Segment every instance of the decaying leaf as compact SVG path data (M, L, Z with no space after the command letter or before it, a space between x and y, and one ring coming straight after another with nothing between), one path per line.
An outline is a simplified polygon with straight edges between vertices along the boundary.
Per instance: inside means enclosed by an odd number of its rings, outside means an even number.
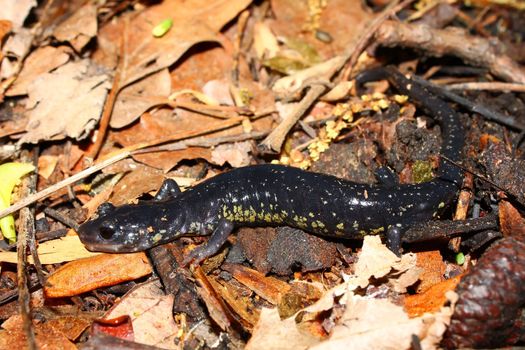
M5 94L8 96L14 96L27 94L27 87L30 84L41 75L49 72L64 64L69 61L71 50L64 46L57 47L45 46L34 51L28 56L20 73L14 83Z
M14 27L21 27L29 13L33 7L37 6L37 0L19 0L15 1L9 0L0 0L1 18L12 22Z
M128 125L138 118L146 111L154 106L165 103L171 92L171 78L168 69L164 69L143 79L138 82L127 87L120 91L118 98L115 104L110 123L111 127L118 128Z
M134 288L123 297L121 301L112 308L103 318L107 320L118 318L123 315L127 315L131 318L134 334L134 341L141 344L156 346L165 349L179 349L175 342L179 330L173 319L172 311L173 301L173 295L166 295L161 288L160 282L158 280L145 283Z
M84 48L84 47L97 33L97 7L94 3L88 2L83 6L72 14L68 19L58 25L53 32L53 36L60 41L66 41L70 43L78 53Z
M249 155L252 149L250 142L246 141L244 142L237 142L233 144L223 144L218 146L213 149L211 158L212 162L218 165L223 165L227 162L233 167L239 167L246 166L250 164L251 157Z
M85 138L94 127L100 117L109 86L108 81L108 75L100 71L98 67L88 60L68 63L52 72L43 74L28 86L29 100L28 104L30 121L27 126L27 133L21 138L20 143L36 143L42 140L58 140L68 137L79 139Z

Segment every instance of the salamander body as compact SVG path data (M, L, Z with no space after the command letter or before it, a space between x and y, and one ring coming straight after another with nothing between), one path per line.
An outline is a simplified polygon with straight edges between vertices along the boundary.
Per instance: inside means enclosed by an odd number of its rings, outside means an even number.
M79 231L80 238L89 250L112 252L130 252L144 250L173 240L184 235L211 235L208 242L190 253L188 260L199 261L217 252L235 227L250 226L287 225L320 235L352 239L361 238L367 234L385 234L390 248L397 253L400 247L403 232L413 224L430 220L455 198L461 179L461 172L452 165L442 162L438 176L431 181L419 184L385 184L371 185L354 183L331 176L279 165L259 165L240 168L218 175L181 193L174 182L169 180L164 183L154 201L116 207L106 203L99 208L98 217L81 225ZM459 160L463 143L463 130L456 112L447 104L393 69L389 68L374 73L373 78L387 78L401 92L411 97L429 112L440 124L443 132L441 154L453 160Z

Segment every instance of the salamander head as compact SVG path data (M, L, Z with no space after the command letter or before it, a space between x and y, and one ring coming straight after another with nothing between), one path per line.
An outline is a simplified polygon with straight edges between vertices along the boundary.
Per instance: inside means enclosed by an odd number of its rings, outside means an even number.
M124 253L142 251L169 240L167 234L169 225L176 225L175 222L167 222L162 207L157 203L148 203L133 205L127 205L116 207L109 203L103 203L97 211L97 217L82 224L79 228L78 233L81 240L88 250L92 251Z

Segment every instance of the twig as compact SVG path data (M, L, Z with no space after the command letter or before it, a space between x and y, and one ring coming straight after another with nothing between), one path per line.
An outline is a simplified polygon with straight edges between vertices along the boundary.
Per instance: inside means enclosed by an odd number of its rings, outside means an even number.
M354 67L359 57L381 26L385 21L399 11L411 4L415 0L406 0L402 2L395 1L386 8L380 15L373 19L364 31L364 35L361 37L359 39L352 50L352 54L348 63L348 67L343 75L343 80L348 80L351 76Z
M446 55L454 55L475 66L486 67L494 75L506 81L525 84L525 70L513 60L509 56L505 55L501 43L495 39L489 40L465 34L464 32L457 29L434 29L422 24L409 24L392 21L385 21L376 33L375 37L379 44L389 47L400 46L423 50L427 53L439 57Z
M119 52L120 50L119 60L110 92L105 102L102 115L100 120L97 138L94 144L90 149L89 153L85 157L86 160L91 163L97 156L104 142L116 100L117 96L121 89L121 82L122 72L125 68L126 63L125 54L126 41L128 22L126 19L124 26L124 30L121 36Z
M34 217L29 208L25 208L21 213L20 218L21 216L17 245L17 271L19 302L20 312L23 324L23 328L27 341L27 347L32 350L38 349L32 319L31 302L30 293L28 288L27 269L27 255L29 243L32 234L34 239ZM36 175L32 175L25 179L22 192L30 192L31 183L36 184Z
M525 84L506 83L500 82L471 82L467 83L460 83L447 85L446 88L452 90L473 90L496 91L522 92L525 92Z
M130 151L125 151L118 154L80 172L49 187L37 193L27 196L15 204L1 211L0 212L0 218L13 213L33 203L50 195L58 190L74 183L116 162L126 158L130 155Z

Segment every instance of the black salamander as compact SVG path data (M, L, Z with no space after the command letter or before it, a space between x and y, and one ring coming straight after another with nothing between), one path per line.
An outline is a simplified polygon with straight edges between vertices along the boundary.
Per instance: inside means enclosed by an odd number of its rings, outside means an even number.
M98 217L81 225L79 231L80 238L89 250L108 252L132 252L144 250L173 240L185 235L211 235L207 243L193 250L185 260L199 262L217 252L235 227L250 226L287 225L320 235L352 239L358 239L367 234L385 234L390 249L399 254L403 231L412 225L430 220L455 198L462 179L461 170L442 160L437 177L431 181L419 184L384 184L372 185L355 183L331 176L280 165L259 165L240 168L218 175L181 193L174 180L166 180L154 200L116 207L108 203L102 204L97 213ZM455 161L459 160L464 140L464 132L457 114L449 105L392 68L388 67L364 75L360 80L387 79L402 93L409 96L439 122L442 129L442 139L441 154Z

